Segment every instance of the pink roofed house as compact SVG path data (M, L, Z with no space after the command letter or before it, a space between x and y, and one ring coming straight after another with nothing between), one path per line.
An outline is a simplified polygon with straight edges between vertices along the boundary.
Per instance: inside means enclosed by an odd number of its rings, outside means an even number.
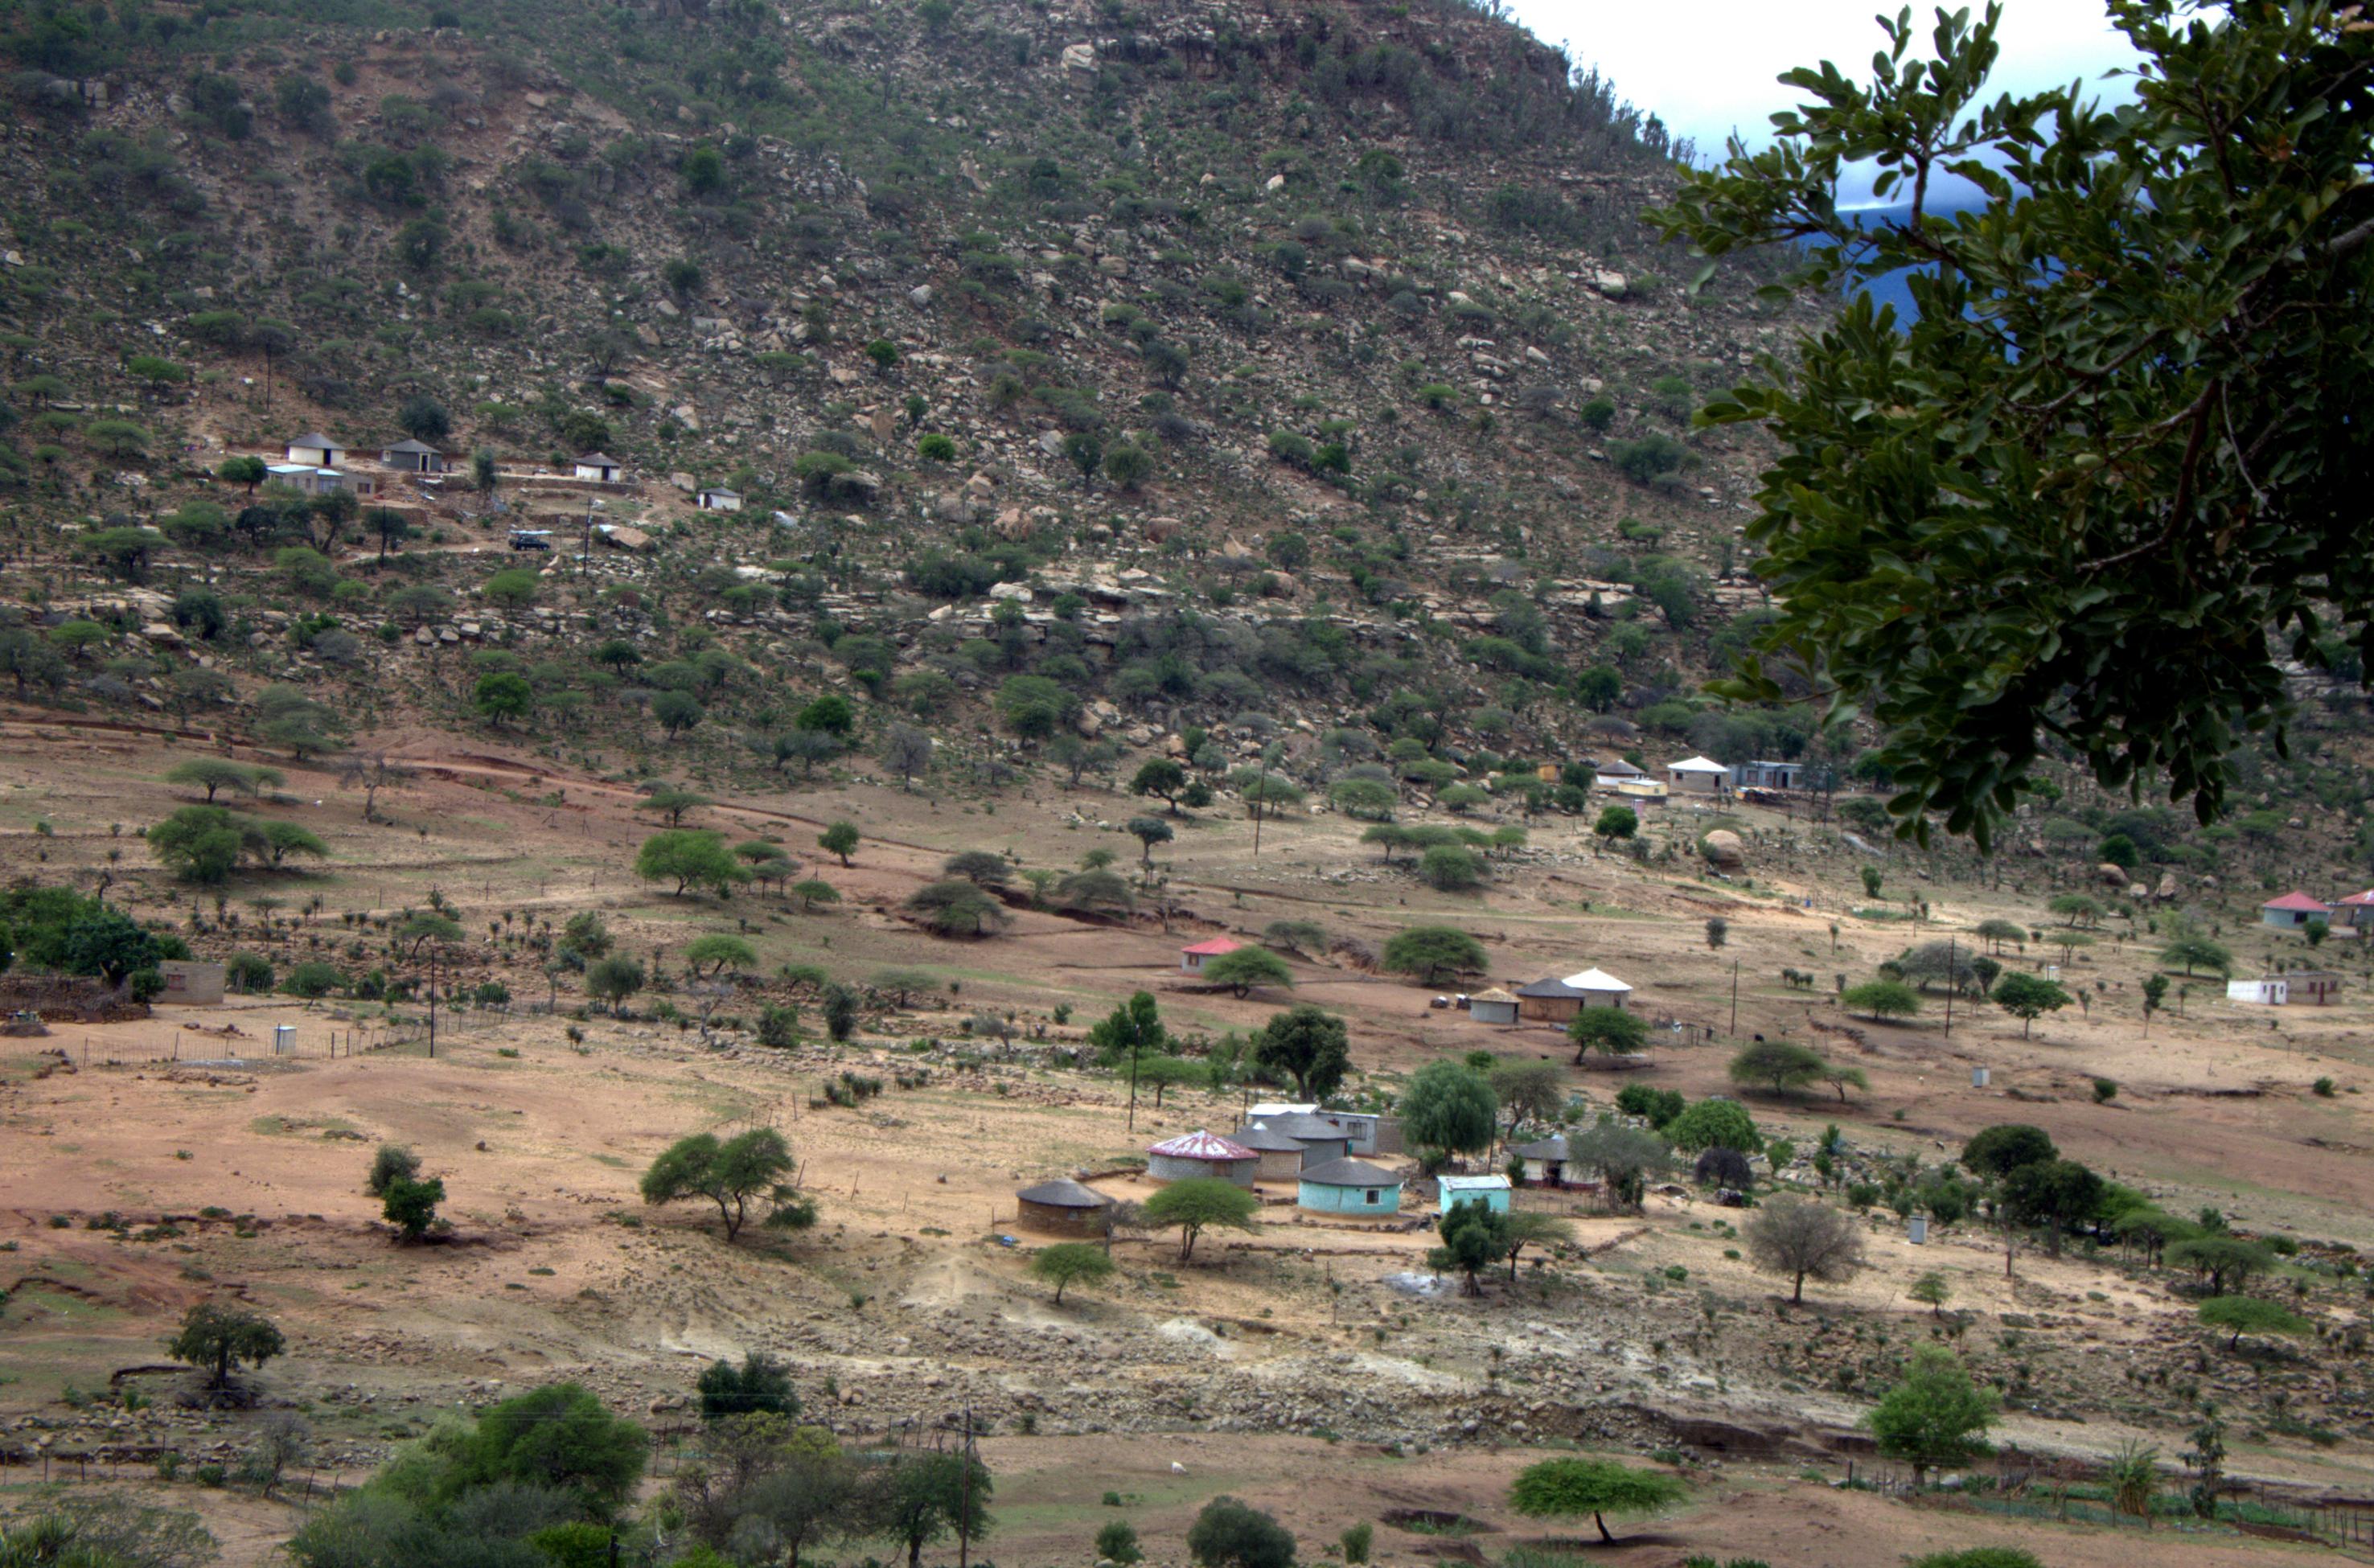
M2304 928L2313 919L2329 919L2333 912L2333 908L2301 892L2294 891L2262 904L2262 920L2265 925L2278 929L2294 930Z
M1186 1179L1218 1178L1250 1189L1258 1176L1261 1156L1258 1152L1201 1128L1195 1131L1152 1145L1146 1152L1146 1176L1163 1182Z
M2374 927L2374 888L2343 897L2336 902L2335 908L2341 925L2354 930L2362 931Z
M1216 937L1181 949L1181 969L1185 973L1200 973L1208 960L1242 949L1245 944L1228 937Z

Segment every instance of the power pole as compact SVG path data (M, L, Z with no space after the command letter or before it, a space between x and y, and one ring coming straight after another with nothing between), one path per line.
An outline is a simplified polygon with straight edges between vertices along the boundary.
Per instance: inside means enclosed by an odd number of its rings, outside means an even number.
M1732 978L1731 996L1731 1011L1729 1033L1731 1037L1735 1038L1737 1032L1737 1014L1739 960L1734 959L1733 974Z
M1955 939L1949 935L1947 976L1948 987L1945 1003L1944 1032L1945 1037L1950 1039L1952 1024L1954 994L1957 989L1957 961Z
M1127 1129L1134 1132L1139 1057L1141 1048L1141 1037L1134 1029L1131 1048Z
M959 1568L969 1568L969 1543L974 1455L972 1412L968 1406L964 1412L963 1440L959 1457L962 1479L962 1504L958 1519L959 1552Z

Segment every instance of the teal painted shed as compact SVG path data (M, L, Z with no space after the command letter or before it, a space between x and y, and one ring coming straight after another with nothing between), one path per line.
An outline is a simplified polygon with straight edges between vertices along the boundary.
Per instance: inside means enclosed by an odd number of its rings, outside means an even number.
M1438 1178L1439 1211L1446 1215L1457 1205L1463 1202L1483 1202L1491 1212L1505 1213L1510 1211L1511 1198L1511 1183L1506 1175L1482 1175L1478 1176L1444 1176Z
M1307 1212L1341 1216L1387 1217L1399 1213L1402 1191L1401 1178L1396 1173L1361 1161L1341 1158L1307 1167L1299 1174L1298 1207Z

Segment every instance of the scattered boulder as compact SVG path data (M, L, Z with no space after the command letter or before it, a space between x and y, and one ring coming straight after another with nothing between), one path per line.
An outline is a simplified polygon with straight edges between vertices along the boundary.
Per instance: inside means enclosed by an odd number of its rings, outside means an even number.
M1708 833L1701 841L1701 851L1710 864L1723 870L1736 870L1744 867L1745 860L1745 845L1736 834L1727 829L1717 829Z
M2126 869L2109 862L2101 862L2097 865L2097 876L2104 885L2122 889L2130 880Z

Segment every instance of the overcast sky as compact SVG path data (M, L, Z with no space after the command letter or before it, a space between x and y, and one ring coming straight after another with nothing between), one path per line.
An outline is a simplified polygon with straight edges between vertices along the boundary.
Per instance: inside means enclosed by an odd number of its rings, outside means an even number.
M1831 59L1852 79L1868 81L1871 57L1886 44L1874 16L1899 9L1898 0L1510 0L1516 18L1545 41L1566 44L1579 67L1596 65L1621 98L1662 118L1677 137L1695 138L1701 158L1719 151L1733 129L1754 143L1769 137L1769 114L1795 106L1800 95L1774 80L1782 71ZM2124 38L2111 29L2100 0L2006 0L1999 37L2002 53L1988 92L2027 92L2086 79L2134 58ZM1924 54L1936 5L1914 4L1919 52ZM2121 83L2101 85L2100 97L2112 102L2126 96ZM1974 16L1983 13L1983 0L1954 0L1953 9L1967 2Z

